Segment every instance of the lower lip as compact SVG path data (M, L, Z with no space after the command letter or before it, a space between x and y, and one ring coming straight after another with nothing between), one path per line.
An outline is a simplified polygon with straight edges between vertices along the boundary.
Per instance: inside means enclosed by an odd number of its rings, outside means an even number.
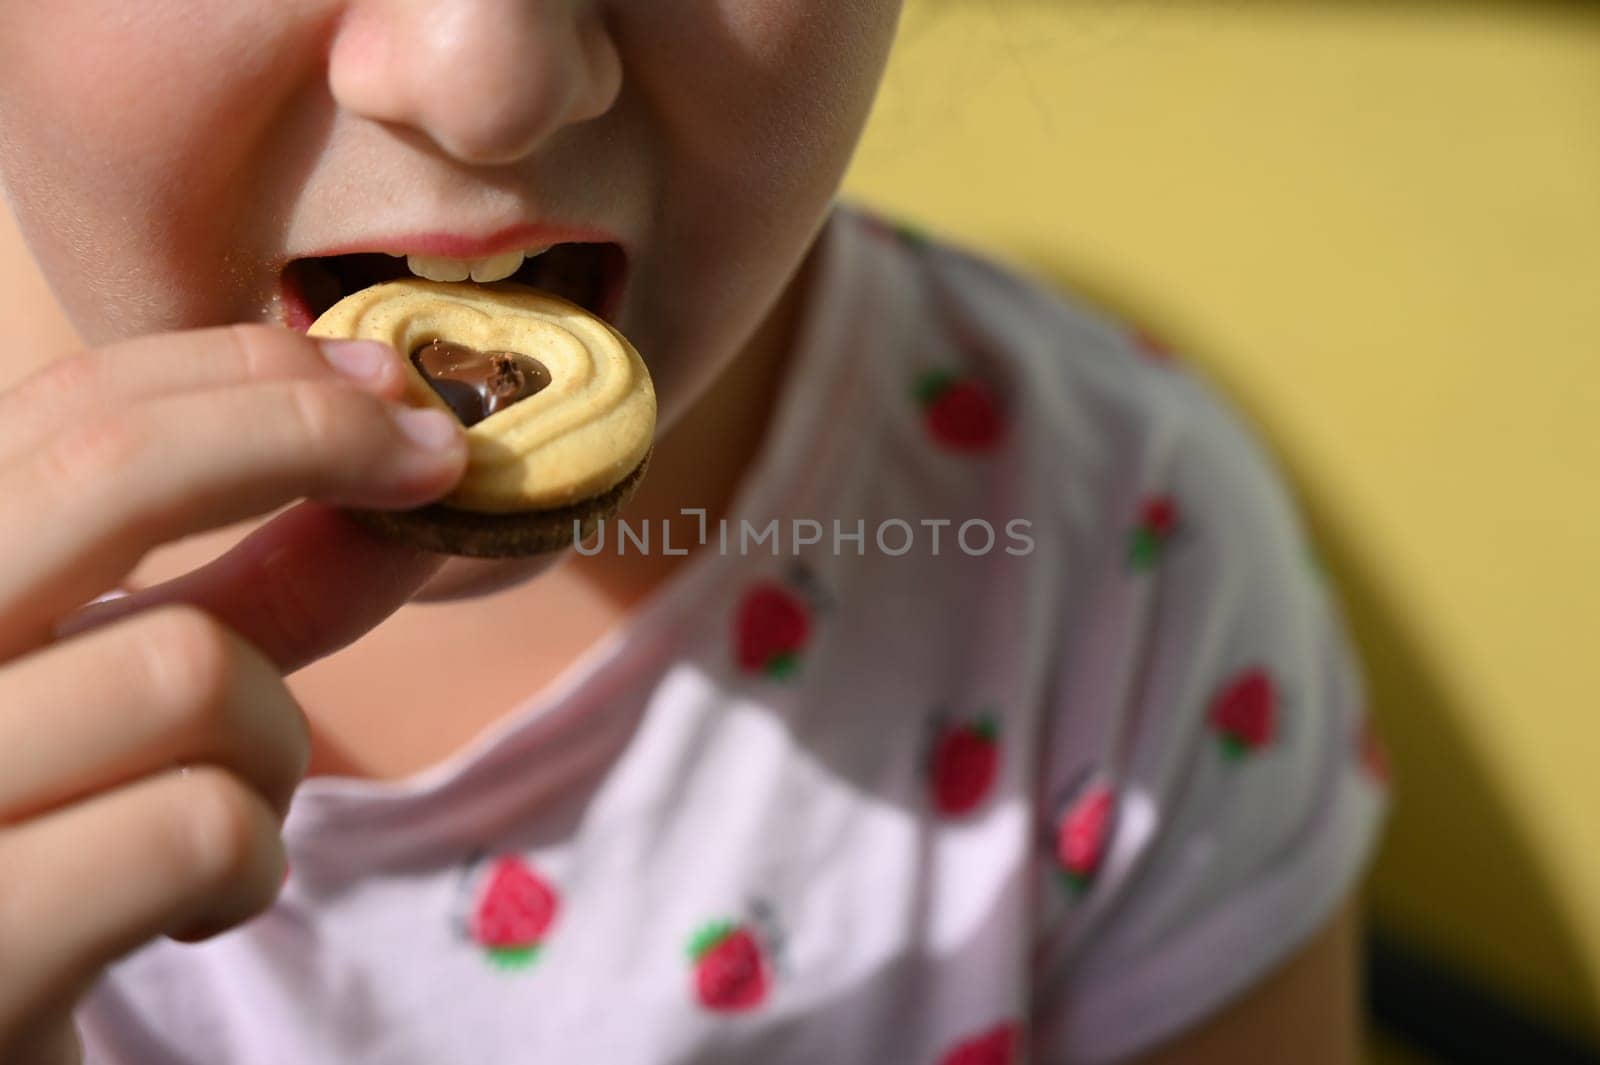
M314 323L315 319L301 291L286 270L280 274L280 311L285 326L304 335ZM604 279L602 290L595 313L613 327L622 303L628 272L626 253L617 245L623 257L621 265Z

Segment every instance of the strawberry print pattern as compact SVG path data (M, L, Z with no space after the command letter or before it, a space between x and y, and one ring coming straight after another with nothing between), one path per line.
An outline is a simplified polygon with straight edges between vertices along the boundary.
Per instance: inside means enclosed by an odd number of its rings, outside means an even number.
M1276 685L1264 669L1250 668L1236 675L1213 699L1208 717L1209 724L1219 738L1225 755L1233 761L1267 747L1275 737L1278 725L1279 701Z
M998 773L1000 757L999 725L993 714L986 714L973 720L938 723L930 753L928 771L932 800L936 810L945 817L960 817L977 808L990 793Z
M306 937L244 928L239 979L219 990L171 943L120 975L99 1008L131 1002L127 1060L178 1058L180 1046L260 1041L264 1058L290 1062L334 1020L353 1043L371 1018L412 1018L440 1062L800 1059L824 1065L1003 1065L1073 1059L1088 1046L1149 1034L1147 1005L1097 981L1134 966L1172 978L1169 1017L1222 1008L1219 957L1288 957L1295 915L1263 912L1227 926L1231 938L1200 958L1179 948L1225 898L1244 907L1268 878L1304 905L1331 879L1353 878L1382 817L1388 753L1357 704L1312 696L1362 690L1333 605L1295 557L1282 497L1199 388L1169 387L1184 370L1144 364L1118 329L1109 367L1100 357L1101 318L1028 297L933 246L917 253L855 229L842 254L818 256L851 272L818 279L826 300L816 386L866 389L855 403L795 422L796 438L779 442L800 489L772 500L773 516L1036 519L1037 557L967 562L957 551L895 559L813 544L808 579L787 559L734 549L569 685L554 716L536 707L493 735L408 819L387 795L334 795L326 825L314 800L306 857L297 849L285 907L306 928L340 922L339 982L367 999L346 1018L311 1009L251 1033L249 991L293 971ZM1263 808L1320 801L1337 831L1317 839ZM907 296L926 316L909 327L867 305L875 293ZM1095 446L1077 449L1051 412L1081 408ZM749 899L764 892L783 903L775 924ZM346 890L367 865L379 890ZM419 1000L415 978L432 970L435 988ZM603 1029L569 1025L576 1005ZM155 1031L174 1053L141 1052ZM1307 773L1332 786L1305 795ZM837 419L879 411L859 427ZM890 373L854 374L868 360Z
M740 669L746 672L764 674L775 679L787 679L797 670L800 654L811 639L812 621L809 605L796 593L784 585L774 581L763 581L748 588L739 605L734 622L735 659Z
M1176 501L1168 494L1147 497L1140 505L1137 524L1130 535L1128 551L1128 565L1135 571L1149 570L1158 563L1165 548L1179 526L1179 510Z
M1134 326L1129 335L1130 341L1135 350L1152 361L1160 363L1169 363L1175 359L1175 352L1166 341L1143 326Z
M707 924L695 934L689 945L694 989L698 1001L706 1009L721 1012L742 1012L756 1009L767 999L771 982L770 967L759 942L750 925L724 921Z
M1393 770L1386 745L1377 729L1370 713L1364 711L1360 714L1356 742L1356 753L1358 762L1369 779L1381 788L1389 789L1393 782Z
M952 1048L939 1060L939 1065L1011 1065L1016 1058L1020 1043L1019 1028L1014 1022L1006 1021L963 1041Z
M550 885L516 855L499 857L490 868L469 926L469 937L487 951L490 961L500 968L524 968L536 959L557 913L559 900Z
M1114 791L1106 784L1095 784L1086 790L1063 811L1057 819L1053 841L1055 861L1063 884L1071 894L1079 894L1086 888L1102 864L1108 844L1115 803Z
M1000 444L1003 434L1003 423L993 391L979 378L946 370L931 370L920 375L914 383L913 395L921 410L925 429L930 438L942 448L958 452L979 453L990 451Z
M790 679L801 665L802 653L812 642L816 618L827 613L833 606L833 596L805 561L793 562L782 579L766 578L752 583L745 591L735 609L732 626L733 656L740 671L780 680Z

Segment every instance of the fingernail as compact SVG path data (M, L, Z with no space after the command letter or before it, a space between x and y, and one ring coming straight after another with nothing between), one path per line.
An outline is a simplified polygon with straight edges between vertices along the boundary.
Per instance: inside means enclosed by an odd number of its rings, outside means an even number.
M459 424L453 415L438 410L400 407L390 409L398 428L414 443L425 450L440 451L448 449L460 432Z
M371 381L381 376L385 366L394 356L394 349L378 341L366 340L323 340L319 345L324 358L335 371L345 376L359 380Z

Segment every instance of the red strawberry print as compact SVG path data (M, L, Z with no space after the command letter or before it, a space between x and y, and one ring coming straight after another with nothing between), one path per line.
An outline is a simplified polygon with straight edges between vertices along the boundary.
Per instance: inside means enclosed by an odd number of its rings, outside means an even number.
M736 660L740 668L748 672L760 672L776 678L789 677L798 665L799 653L810 639L811 617L807 604L780 583L765 581L752 586L745 594L736 613L734 631Z
M1171 361L1175 356L1174 351L1163 339L1142 326L1134 326L1130 335L1134 347L1141 353L1155 361L1164 362Z
M1011 1065L1015 1057L1020 1040L1017 1026L1010 1022L1002 1022L988 1030L955 1046L940 1059L940 1065Z
M766 1000L770 985L769 967L757 939L746 926L724 921L707 925L694 936L689 947L696 993L701 1004L708 1009L725 1012L739 1012L754 1009Z
M1140 504L1138 522L1131 535L1128 558L1130 566L1136 570L1149 569L1158 561L1164 548L1177 528L1179 521L1179 511L1176 501L1168 495L1146 497Z
M996 401L989 387L979 379L942 370L925 372L916 382L913 394L922 409L925 428L935 442L948 449L965 452L983 452L994 448L1002 438L1003 426Z
M1154 535L1163 538L1171 534L1177 523L1177 507L1171 496L1156 496L1143 501L1140 511L1140 524Z
M536 957L558 909L558 900L552 888L517 856L508 855L499 858L489 870L479 902L470 922L470 937L487 949L490 960L502 967L511 968L529 965Z
M1070 890L1077 891L1085 887L1099 867L1107 846L1111 816L1114 806L1114 793L1104 784L1091 787L1066 809L1058 821L1055 842L1055 856L1064 881Z
M1357 738L1357 751L1359 762L1369 777L1382 788L1391 786L1393 778L1392 766L1385 743L1377 730L1370 714L1362 712Z
M1210 709L1209 721L1221 740L1225 754L1233 758L1266 746L1274 739L1277 723L1278 697L1274 682L1262 668L1252 668L1239 673L1215 698Z
M989 794L997 774L999 761L998 724L991 714L973 721L943 724L935 735L929 770L933 801L938 812L946 816L960 816L976 808Z

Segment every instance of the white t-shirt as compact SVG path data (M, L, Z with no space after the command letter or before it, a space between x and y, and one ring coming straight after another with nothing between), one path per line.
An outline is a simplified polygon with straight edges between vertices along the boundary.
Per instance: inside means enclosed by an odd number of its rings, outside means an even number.
M1148 1048L1240 996L1325 924L1367 863L1389 801L1381 746L1368 727L1359 668L1280 471L1214 391L1134 329L1013 270L841 204L821 228L821 266L772 426L723 528L629 619L546 688L445 763L398 783L315 777L299 788L285 830L292 875L271 911L202 945L155 941L110 968L77 1013L90 1065L386 1065L484 1062L990 1065L1114 1061ZM659 530L634 526L625 540L612 525L601 550L663 550Z

